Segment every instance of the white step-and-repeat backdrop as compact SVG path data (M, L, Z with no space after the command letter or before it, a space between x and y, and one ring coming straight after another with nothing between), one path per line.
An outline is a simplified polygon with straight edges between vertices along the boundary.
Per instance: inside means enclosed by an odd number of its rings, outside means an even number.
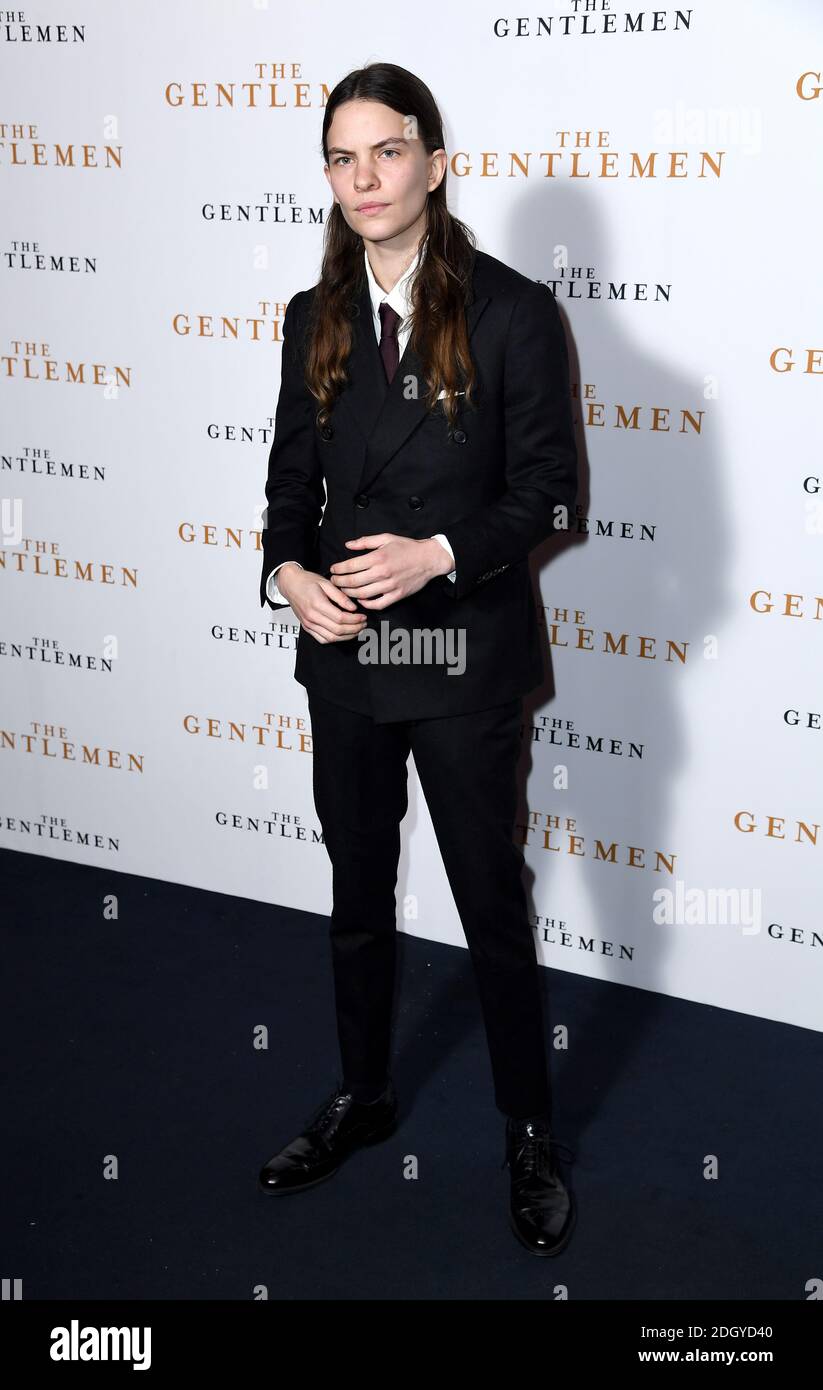
M820 1030L823 959L823 491L823 295L819 270L823 177L823 9L811 0L713 0L681 9L570 1L531 11L419 0L411 11L360 0L354 10L318 0L293 5L225 0L46 0L2 13L0 141L2 264L1 845L326 913L332 879L311 795L311 732L304 689L294 681L295 618L258 606L262 495L279 379L282 318L290 296L316 282L329 195L319 151L324 100L346 71L380 59L407 66L430 86L445 117L450 208L474 229L480 248L553 287L568 331L583 474L575 544L536 571L555 692L526 704L525 796L518 819L540 959L554 967ZM413 766L397 903L400 930L439 941L465 944Z

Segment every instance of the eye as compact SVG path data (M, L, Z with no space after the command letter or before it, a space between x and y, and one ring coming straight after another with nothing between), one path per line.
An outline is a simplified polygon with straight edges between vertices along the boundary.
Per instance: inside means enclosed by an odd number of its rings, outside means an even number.
M339 165L351 158L349 156L341 155L334 158L331 162L335 165ZM389 154L399 156L401 151L391 148L387 148L381 151L381 154Z

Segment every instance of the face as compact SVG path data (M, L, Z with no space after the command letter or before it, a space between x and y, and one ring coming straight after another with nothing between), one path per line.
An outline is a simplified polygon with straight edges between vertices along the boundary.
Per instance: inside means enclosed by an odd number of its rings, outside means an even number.
M437 187L446 173L447 157L444 149L429 155L414 128L414 121L382 103L357 99L346 102L337 109L328 132L329 163L323 170L348 225L366 240L403 248L415 245L425 226L425 209L428 193Z

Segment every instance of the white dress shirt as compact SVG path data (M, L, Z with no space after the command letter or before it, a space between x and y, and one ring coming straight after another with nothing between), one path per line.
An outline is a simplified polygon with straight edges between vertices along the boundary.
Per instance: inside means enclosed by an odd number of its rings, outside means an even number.
M364 245L364 259L373 312L372 319L377 341L380 342L381 330L379 309L382 302L388 302L401 319L397 329L399 356L403 356L411 331L411 282L419 262L420 249L410 265L392 289L388 292L384 291L375 278ZM290 562L284 561L273 569L267 579L266 590L268 598L275 603L288 603L276 584L276 575L281 565ZM445 534L439 533L433 537L439 541L454 562L454 556ZM453 583L456 578L456 570L454 567L447 576Z

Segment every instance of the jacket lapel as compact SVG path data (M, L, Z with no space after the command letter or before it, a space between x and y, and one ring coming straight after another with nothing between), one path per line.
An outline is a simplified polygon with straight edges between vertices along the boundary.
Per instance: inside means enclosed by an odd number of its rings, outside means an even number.
M358 493L366 491L427 413L425 398L427 384L421 360L408 341L391 384L387 381L372 320L372 309L368 286L364 275L364 282L351 306L354 340L348 363L349 382L339 398L338 405L349 409L366 442L365 460L357 486ZM490 297L478 295L473 282L473 297L466 309L467 330L469 339ZM406 398L410 378L416 380L417 398Z

